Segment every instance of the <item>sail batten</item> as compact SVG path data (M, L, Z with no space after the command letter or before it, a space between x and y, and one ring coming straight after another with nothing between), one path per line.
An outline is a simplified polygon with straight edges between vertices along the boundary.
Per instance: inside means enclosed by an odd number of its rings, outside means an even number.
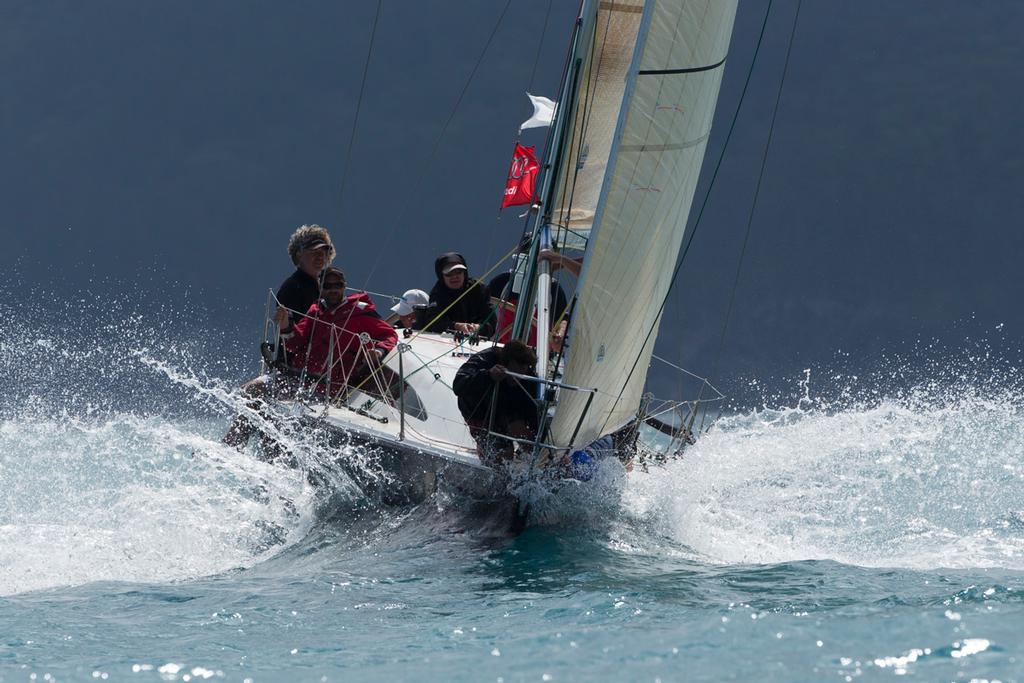
M660 303L667 294L700 171L716 103L736 7L736 0L647 0L639 17L634 15L625 36L633 39L634 45L616 44L621 69L621 57L630 46L631 58L606 99L616 107L601 110L605 125L614 116L615 130L585 128L576 149L601 151L600 163L591 171L601 171L600 183L593 185L591 177L576 179L576 195L588 200L553 213L552 223L566 226L588 241L573 318L564 382L599 389L590 408L584 415L586 396L564 393L551 426L552 442L565 446L586 444L631 421L638 407L661 316ZM594 64L606 59L600 41L596 38ZM619 19L610 14L605 27ZM590 183L580 193L581 179ZM575 444L568 443L576 432Z
M704 66L692 67L684 67L672 69L656 69L642 70L638 72L638 76L661 75L672 75L679 74L696 73L704 71L709 71L724 66L726 59L723 59L716 63Z
M657 152L664 151L679 150L703 144L707 141L709 136L705 135L695 140L679 143L655 145L621 145L618 150L620 153L637 152Z

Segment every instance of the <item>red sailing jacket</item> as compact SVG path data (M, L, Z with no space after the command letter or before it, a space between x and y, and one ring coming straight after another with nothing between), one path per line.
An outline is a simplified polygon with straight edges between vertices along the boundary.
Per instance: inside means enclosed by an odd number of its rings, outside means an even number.
M386 354L396 346L398 338L394 329L377 315L374 304L366 293L349 295L342 303L331 309L325 309L326 302L321 300L311 305L306 315L292 328L283 332L285 346L292 355L292 366L301 369L305 363L306 371L316 376L325 373L329 352L333 351L331 383L346 383L354 371L366 362L366 353L372 353L372 349L380 349ZM369 336L364 353L359 352L363 343L359 338L363 332ZM334 338L332 351L331 346L332 332ZM305 357L308 349L308 363Z
M499 306L497 316L496 335L497 341L503 344L508 343L511 339L511 334L515 319L515 311L503 306ZM531 326L527 343L530 346L536 348L536 318L534 317Z

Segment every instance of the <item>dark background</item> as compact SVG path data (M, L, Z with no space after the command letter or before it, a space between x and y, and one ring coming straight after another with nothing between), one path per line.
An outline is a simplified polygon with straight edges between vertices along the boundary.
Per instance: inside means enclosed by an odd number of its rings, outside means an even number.
M349 165L344 166L377 2L74 2L1 0L0 5L0 290L15 307L44 305L48 297L126 298L146 310L147 301L169 302L226 338L226 357L252 354L266 292L292 270L285 252L287 236L301 223L319 223L331 229L350 283L383 293L431 287L435 254L460 249L478 274L512 246L523 226L512 211L495 218L517 126L531 113L524 90L555 97L576 1L516 0L498 24L505 2L389 0L383 4ZM1018 0L804 1L725 344L719 345L797 4L776 0L735 133L663 323L658 353L731 387L792 381L807 367L869 367L884 355L962 348L968 339L1002 358L1018 355L1024 330L1020 268L1024 165L1020 105L1024 84L1024 4ZM752 61L767 2L744 0L740 5L708 160L717 159ZM471 81L469 77L496 23L498 29ZM544 133L533 131L523 141L542 146ZM708 163L695 205L708 188Z

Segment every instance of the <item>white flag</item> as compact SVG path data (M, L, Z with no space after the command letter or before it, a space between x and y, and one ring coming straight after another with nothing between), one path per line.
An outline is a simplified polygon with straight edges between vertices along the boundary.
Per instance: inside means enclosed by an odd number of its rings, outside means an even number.
M534 107L534 112L532 116L520 126L519 132L521 133L523 129L548 126L552 123L557 103L547 98L533 95L526 93Z

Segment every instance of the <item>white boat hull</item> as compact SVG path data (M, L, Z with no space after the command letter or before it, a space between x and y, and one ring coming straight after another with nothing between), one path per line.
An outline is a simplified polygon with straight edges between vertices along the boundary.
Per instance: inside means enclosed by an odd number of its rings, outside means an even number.
M362 489L385 504L418 504L438 494L463 511L477 511L488 516L504 517L512 529L520 522L518 501L510 491L507 477L482 463L476 453L476 445L458 409L456 397L451 388L456 372L470 355L486 347L482 345L470 346L448 334L422 333L405 341L401 362L397 350L383 361L387 367L404 378L406 389L405 402L389 402L361 390L351 392L345 406L326 406L322 403L289 401L293 416L326 437L331 452L356 454L339 458L339 463ZM379 389L368 385L366 390Z

